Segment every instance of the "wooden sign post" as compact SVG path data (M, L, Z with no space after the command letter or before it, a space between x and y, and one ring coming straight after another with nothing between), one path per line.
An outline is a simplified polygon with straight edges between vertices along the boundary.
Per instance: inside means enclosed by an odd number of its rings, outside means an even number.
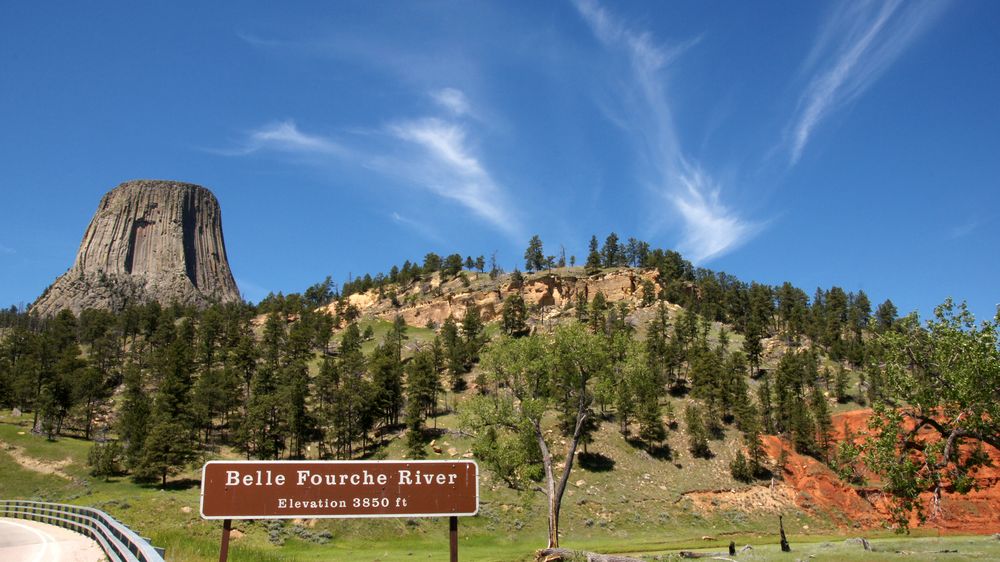
M340 518L412 517L449 517L449 538L452 561L457 561L457 528L458 516L474 516L478 511L478 467L474 461L209 461L202 470L201 514L204 519L223 519L223 533L220 549L220 562L226 562L232 519Z

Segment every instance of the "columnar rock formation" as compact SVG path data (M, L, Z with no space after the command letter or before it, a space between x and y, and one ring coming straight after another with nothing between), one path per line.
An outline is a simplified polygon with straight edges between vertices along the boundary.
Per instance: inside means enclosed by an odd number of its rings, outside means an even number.
M31 307L32 312L49 316L64 308L77 313L86 308L100 308L119 310L130 303L157 301L166 304L174 302L204 306L211 302L240 301L240 294L229 267L223 238L220 207L216 198L209 190L196 185L170 181L136 180L121 184L104 196L83 238L73 266L55 281Z

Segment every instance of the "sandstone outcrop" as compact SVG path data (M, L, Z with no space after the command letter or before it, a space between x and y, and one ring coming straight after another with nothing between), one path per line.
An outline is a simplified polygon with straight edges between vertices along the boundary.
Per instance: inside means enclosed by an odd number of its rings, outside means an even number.
M410 326L426 326L429 322L440 326L449 316L459 320L471 306L477 308L484 322L500 320L504 299L513 294L520 294L528 307L541 311L544 317L572 308L581 293L589 303L600 291L608 302L628 302L634 307L642 300L644 290L651 285L658 294L660 288L655 282L658 272L654 270L619 270L595 276L579 276L563 273L544 273L529 277L519 286L512 285L508 279L498 284L488 283L481 287L464 288L455 280L442 283L437 275L425 282L416 284L398 296L399 306L393 306L387 298L380 299L375 290L348 296L348 303L357 308L362 314L391 320L398 314ZM335 314L336 304L328 306L328 313ZM653 283L644 284L647 280Z
M65 308L77 313L86 308L121 309L130 303L157 301L166 304L174 302L203 306L213 302L231 302L240 300L240 294L228 264L222 229L221 212L217 199L208 189L196 185L170 181L136 180L121 184L104 196L84 235L73 266L55 281L31 306L31 311L41 315L51 315Z

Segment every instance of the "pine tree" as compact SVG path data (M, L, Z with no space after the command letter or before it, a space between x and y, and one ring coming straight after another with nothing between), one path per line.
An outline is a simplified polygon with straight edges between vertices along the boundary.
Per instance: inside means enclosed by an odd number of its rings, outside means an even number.
M529 331L526 323L527 311L523 298L519 294L515 293L510 295L505 299L501 316L501 328L504 333L510 336L515 337L526 335Z
M466 372L471 369L472 365L479 361L479 353L485 342L483 331L485 327L482 321L478 308L475 306L468 306L462 320L462 332L465 351L464 356L464 365Z
M125 368L124 391L121 397L121 407L119 412L117 429L120 440L124 443L124 462L126 467L132 470L138 469L143 453L145 440L149 430L150 400L142 384L141 372L137 365L131 363Z
M465 387L465 382L462 376L466 371L464 359L464 346L458 332L458 328L453 318L449 316L442 325L440 335L444 349L445 361L451 377L451 390L454 392L461 392Z
M290 458L300 459L304 458L305 446L315 434L315 420L307 405L310 401L308 366L303 362L295 362L284 369L282 375L283 383L281 391L283 410L282 415L287 425L288 430Z
M712 456L708 443L708 433L704 425L702 409L693 403L687 405L685 409L685 420L687 428L689 445L689 450L695 457L708 458Z
M829 406L823 393L819 390L818 386L814 386L810 398L810 404L816 425L816 432L818 444L818 452L825 459L829 453L831 443L832 421Z
M752 482L754 479L753 471L746 457L742 451L738 451L730 465L730 471L733 478L739 481L746 483Z
M623 256L621 248L616 234L613 231L607 238L601 250L601 254L603 266L607 268L617 267L622 264Z
M545 267L546 263L542 242L538 235L534 235L531 239L524 255L526 271L530 272L535 271L540 271Z
M588 256L585 266L585 273L588 275L594 275L600 272L602 264L601 259L601 255L598 250L598 242L596 236L592 236L589 246Z
M834 392L837 402L842 404L847 402L850 398L848 394L848 380L846 371L843 365L838 365L838 367L835 375Z
M591 331L597 334L604 334L606 330L606 320L607 302L602 292L598 291L590 303L588 314L588 320Z
M162 380L156 393L149 432L144 442L143 455L137 471L138 476L149 478L158 477L164 486L169 475L176 474L197 456L197 441L195 437L190 395L192 384L193 363L191 351L194 337L193 326L186 320L179 325L176 336L165 349L159 367L164 370Z

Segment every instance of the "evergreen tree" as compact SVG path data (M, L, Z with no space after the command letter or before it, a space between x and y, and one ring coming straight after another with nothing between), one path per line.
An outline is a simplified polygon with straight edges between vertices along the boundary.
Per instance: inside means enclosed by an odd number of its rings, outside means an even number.
M453 318L449 316L442 326L440 335L444 350L445 358L445 362L451 376L451 391L458 392L464 390L465 382L461 375L466 372L464 357L465 355L464 351L465 347L458 333L458 327Z
M590 303L588 314L588 320L591 331L597 334L605 334L607 325L606 319L607 303L602 292L598 291Z
M523 298L519 294L515 293L510 295L505 299L501 316L501 330L506 334L513 337L519 337L527 334L529 330L526 323L527 311Z
M579 291L576 296L575 309L575 318L581 323L587 323L589 315L588 312L588 304L586 296L583 291Z
M484 332L485 327L481 319L478 307L474 306L468 306L462 320L462 332L465 351L464 358L464 365L466 373L471 369L472 365L479 361L479 354L481 349L485 343Z
M622 264L624 257L616 234L613 231L607 238L601 250L601 255L603 266L607 268L617 267Z
M190 395L192 384L193 363L191 355L194 332L190 321L184 319L177 330L178 334L165 349L160 366L164 371L154 402L149 432L144 442L143 455L136 474L145 478L159 477L162 485L166 485L167 477L178 472L197 456L197 441L195 437Z
M374 350L369 360L369 368L376 393L375 402L378 413L378 418L385 427L394 426L399 423L399 417L404 406L403 385L403 366L394 344L387 334L386 341Z
M282 374L283 384L280 392L282 400L283 411L282 416L287 426L287 432L289 439L290 458L300 459L304 458L304 451L306 444L315 436L315 423L313 415L306 406L310 400L308 368L304 362L296 361L284 369Z
M730 465L730 471L733 478L739 481L746 483L752 482L755 478L749 462L742 451L738 451Z
M435 253L431 252L425 255L422 271L422 274L429 275L440 270L442 266L442 259Z
M848 389L848 382L846 370L842 365L839 364L835 375L834 392L837 402L842 404L847 402L849 400Z
M601 255L598 250L598 242L596 236L592 236L589 245L588 257L585 266L585 273L588 275L594 275L600 272L602 261Z
M455 253L446 257L445 260L440 269L442 279L450 279L456 277L462 270L463 263L461 255Z
M530 272L535 271L541 271L545 266L546 262L542 242L538 235L534 235L531 239L524 255L526 271Z
M702 409L693 403L689 403L685 409L685 420L688 434L689 450L695 457L708 458L712 456L708 443L708 433L704 425Z
M898 312L896 306L888 299L878 306L875 314L876 328L880 333L892 328L896 321Z
M829 452L831 443L832 421L829 406L826 398L817 386L814 386L810 397L810 404L816 424L816 431L818 450L825 460Z
M255 371L251 384L251 391L245 417L241 426L241 431L248 457L263 459L278 459L284 449L284 430L275 371L269 366L265 365Z
M141 372L137 365L131 363L125 368L124 391L121 397L121 407L119 412L117 430L119 438L124 445L124 462L126 467L132 470L137 469L142 458L145 440L149 430L150 401L142 384Z

